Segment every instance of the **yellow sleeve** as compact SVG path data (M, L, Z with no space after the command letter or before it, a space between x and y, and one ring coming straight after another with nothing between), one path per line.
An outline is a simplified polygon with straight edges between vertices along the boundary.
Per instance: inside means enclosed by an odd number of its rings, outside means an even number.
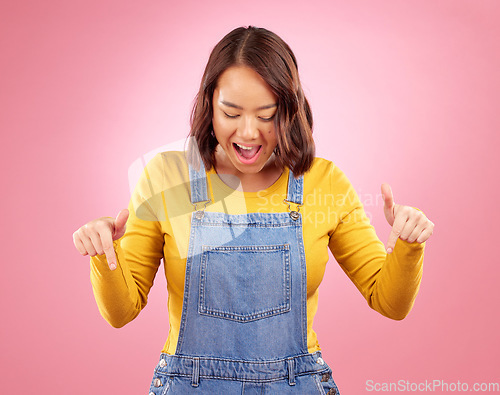
M422 275L424 244L411 243L398 239L393 252L387 255L384 245L378 238L353 187L342 171L335 167L332 176L332 188L336 194L342 193L345 198L345 204L338 224L330 235L329 246L336 260L368 302L369 306L383 315L392 319L399 320L405 318L411 309L419 289Z
M118 266L113 272L109 269L105 255L98 255L91 257L90 276L94 294L100 313L111 326L119 328L132 321L147 304L147 297L162 258L164 239L160 223L157 219L157 214L150 203L154 191L151 190L150 172L162 169L157 169L160 157L155 157L148 165L141 177L133 193L128 207L129 215L126 225L126 231L122 238L114 241L114 245Z

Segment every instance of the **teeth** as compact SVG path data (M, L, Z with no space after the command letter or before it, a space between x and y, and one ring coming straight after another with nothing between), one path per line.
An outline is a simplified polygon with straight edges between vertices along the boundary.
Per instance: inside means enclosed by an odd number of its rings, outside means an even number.
M236 145L242 149L246 150L250 150L254 148L255 147L248 147L241 145L237 143L235 143Z

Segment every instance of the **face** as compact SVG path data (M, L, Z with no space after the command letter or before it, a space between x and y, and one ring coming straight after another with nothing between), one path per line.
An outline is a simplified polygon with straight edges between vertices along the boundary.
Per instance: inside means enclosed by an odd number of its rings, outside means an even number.
M274 119L277 108L277 99L268 85L259 74L249 67L239 66L233 66L224 71L219 78L213 97L213 127L214 133L220 145L216 154L216 166L221 170L235 174L255 174L264 170L275 161L273 151L277 144L277 139L274 124ZM224 152L219 152L221 147Z

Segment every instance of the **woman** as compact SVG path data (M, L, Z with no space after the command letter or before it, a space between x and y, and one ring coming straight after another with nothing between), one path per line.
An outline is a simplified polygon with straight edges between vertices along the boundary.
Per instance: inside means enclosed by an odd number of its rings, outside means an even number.
M159 154L149 162L132 195L128 210L122 210L115 219L106 217L92 221L75 232L73 242L82 255L91 254L91 281L101 314L113 326L120 327L133 320L146 304L148 293L162 257L167 280L170 330L150 387L150 394L184 393L263 393L338 394L331 369L322 358L319 344L312 326L318 300L318 291L328 259L328 247L372 308L393 319L403 319L411 309L420 284L424 243L432 235L433 224L417 209L395 204L389 185L382 185L385 215L392 229L386 250L376 235L352 186L345 175L331 162L314 156L311 110L301 88L295 57L286 43L269 30L249 27L234 29L216 45L210 56L192 114L188 152L166 152Z

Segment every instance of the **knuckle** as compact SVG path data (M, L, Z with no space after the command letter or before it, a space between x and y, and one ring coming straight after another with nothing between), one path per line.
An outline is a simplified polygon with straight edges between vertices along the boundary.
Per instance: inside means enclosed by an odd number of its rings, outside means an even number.
M84 236L86 233L84 227L82 226L73 233L73 237L76 238L81 238L83 234Z

